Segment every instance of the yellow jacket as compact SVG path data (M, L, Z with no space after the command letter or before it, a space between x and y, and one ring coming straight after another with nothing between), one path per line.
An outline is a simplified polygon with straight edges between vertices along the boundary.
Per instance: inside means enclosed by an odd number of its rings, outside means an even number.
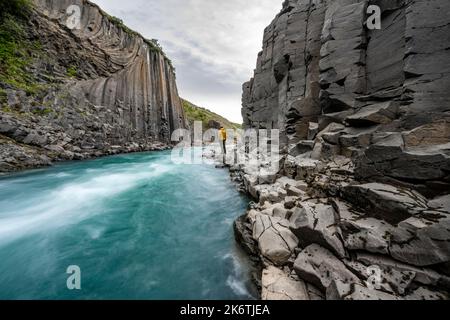
M227 139L227 133L225 129L223 128L219 130L219 137L221 141L226 141Z

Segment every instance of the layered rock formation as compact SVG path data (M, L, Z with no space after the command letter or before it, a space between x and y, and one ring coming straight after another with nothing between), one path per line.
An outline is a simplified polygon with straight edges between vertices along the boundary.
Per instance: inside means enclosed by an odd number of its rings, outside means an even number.
M289 0L284 2L282 11L265 31L263 49L259 55L254 78L243 86L243 109L244 125L248 128L281 130L283 157L280 173L269 177L239 166L233 170L235 179L244 181L246 189L258 200L251 211L236 223L238 237L248 252L261 261L263 267L262 296L270 298L387 299L446 299L450 286L450 90L450 29L449 2L444 0L400 0L394 1L372 0ZM382 10L380 30L369 30L366 26L368 5L378 5ZM287 286L273 286L273 279Z
M155 42L147 40L123 25L121 21L106 14L97 6L85 0L70 1L50 0L34 0L27 27L30 41L38 42L40 49L29 71L37 80L42 90L37 94L30 95L14 87L3 84L6 100L0 115L0 171L7 171L49 163L54 160L77 159L120 152L148 150L158 146L170 144L170 136L173 130L186 127L187 123L177 90L174 70L170 61ZM80 6L80 24L71 30L70 15L75 13L67 10L72 5Z

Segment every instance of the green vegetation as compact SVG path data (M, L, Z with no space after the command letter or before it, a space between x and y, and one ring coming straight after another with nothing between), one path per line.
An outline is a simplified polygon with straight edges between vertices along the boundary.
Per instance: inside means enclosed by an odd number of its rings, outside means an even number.
M77 75L78 74L76 66L72 66L74 65L70 66L67 70L67 76L73 78L75 78Z
M6 103L7 101L7 95L5 91L5 89L4 91L1 87L0 89L0 105L2 105Z
M31 41L27 37L26 19L31 9L31 2L28 0L0 0L0 60L0 84L23 90L28 94L37 94L42 88L41 84L37 83L33 76L28 70L32 63L32 59L33 53L42 49L40 43Z
M13 16L21 18L26 18L30 12L32 7L31 0L0 0L0 20L2 20L7 16Z
M49 114L52 113L52 109L45 107L47 108L37 109L33 110L32 113L36 115L44 116Z
M186 100L182 99L183 107L185 111L187 118L191 124L195 121L202 121L204 129L209 129L209 121L214 121L219 123L227 129L240 129L241 125L233 123L221 116L211 111L204 108L199 107Z

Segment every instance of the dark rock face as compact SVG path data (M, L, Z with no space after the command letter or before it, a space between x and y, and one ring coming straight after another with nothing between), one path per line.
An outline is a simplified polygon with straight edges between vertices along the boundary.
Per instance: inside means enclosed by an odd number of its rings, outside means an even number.
M449 299L450 231L450 73L448 67L450 63L450 3L445 0L292 0L284 2L282 11L265 31L263 49L259 55L254 77L243 86L243 107L244 125L248 128L272 128L281 130L283 160L281 169L271 182L264 180L263 164L259 172L243 169L244 188L260 202L246 215L253 228L260 228L258 221L272 221L291 230L298 241L298 246L285 251L285 256L275 263L271 258L273 251L263 249L277 246L280 241L274 237L264 243L254 234L251 243L257 241L265 274L276 274L277 292L288 291L291 298L310 299L304 292L304 287L313 285L325 299L399 299ZM368 5L378 5L382 12L380 30L369 30L366 26ZM292 186L302 186L301 190Z
M30 71L41 77L42 83L51 87L38 97L30 97L19 90L7 88L8 108L16 112L0 112L0 134L21 144L34 147L37 153L52 160L74 159L123 152L149 150L170 144L171 132L187 126L181 101L178 95L174 70L170 62L157 45L126 28L88 1L33 0L34 9L29 22L30 37L41 44L47 57L37 59ZM66 24L68 17L66 10L71 5L78 5L81 9L81 22L79 28L69 29ZM3 169L21 169L20 160L12 154L7 159L2 152L0 159Z
M324 146L333 153L354 157L357 177L361 180L371 181L376 180L415 188L429 195L438 195L450 189L448 146L450 139L450 90L450 58L449 17L450 3L444 0L415 1L347 0L329 1L292 0L285 1L281 12L265 31L263 49L259 55L254 77L243 86L243 111L244 123L246 127L275 128L282 130L282 140L285 145L296 145L303 140L308 140L309 122L318 123L321 132L331 123L339 123L347 126L343 134L351 137L343 137L334 143L326 141ZM367 5L379 5L382 11L381 30L370 30L365 28Z

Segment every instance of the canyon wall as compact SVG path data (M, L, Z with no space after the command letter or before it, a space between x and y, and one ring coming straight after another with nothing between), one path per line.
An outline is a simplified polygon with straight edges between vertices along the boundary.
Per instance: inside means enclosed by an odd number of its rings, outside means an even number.
M11 86L3 85L7 100L0 117L0 131L2 142L1 170L8 171L18 168L46 164L54 160L78 159L106 154L152 149L157 143L168 145L173 131L187 125L182 105L177 90L175 71L172 64L155 41L148 40L125 26L119 19L109 16L97 6L85 0L33 0L33 8L26 26L29 40L39 44L39 48L35 50L33 63L28 69L39 87L40 93L31 95ZM68 8L75 5L80 8L80 23L73 28L71 17L75 17Z
M448 299L450 286L450 5L447 0L289 0L284 2L282 10L264 32L263 52L259 53L254 77L243 85L243 108L244 126L248 128L280 129L283 154L278 174L268 174L264 168L269 160L258 152L263 168L258 172L241 165L232 167L233 180L242 182L244 187L256 200L251 209L235 223L237 239L262 270L259 279L263 299L290 299L309 300L324 299L389 300L406 299L421 300ZM368 5L377 5L381 10L381 29L370 30L366 25Z
M450 190L449 144L450 140L450 47L449 2L442 0L412 1L402 0L391 1L324 0L284 1L282 11L264 32L263 50L259 55L254 77L243 86L243 114L245 127L281 129L283 145L292 156L312 150L315 130L334 129L315 142L315 156L329 158L335 155L343 155L354 159L357 164L356 173L360 179L386 181L396 184L410 186L431 195ZM369 16L366 12L368 5L377 5L382 9L381 30L370 30L364 25Z

